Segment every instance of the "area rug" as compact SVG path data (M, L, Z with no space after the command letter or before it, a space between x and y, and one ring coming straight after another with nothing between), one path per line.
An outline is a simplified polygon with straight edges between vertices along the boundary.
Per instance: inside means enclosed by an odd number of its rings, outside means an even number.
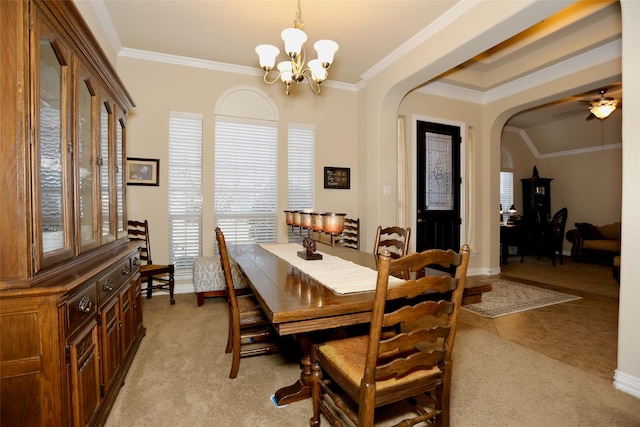
M497 279L489 282L492 286L492 291L483 294L481 303L465 305L463 308L472 312L488 318L495 318L515 313L574 300L581 299L581 297L511 281L501 279Z

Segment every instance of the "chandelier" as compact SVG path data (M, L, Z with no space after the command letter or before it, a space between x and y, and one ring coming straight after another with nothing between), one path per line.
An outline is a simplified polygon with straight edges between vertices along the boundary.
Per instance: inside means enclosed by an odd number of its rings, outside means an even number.
M328 76L328 69L333 61L335 53L338 49L338 44L330 40L319 40L313 45L319 57L310 61L305 65L305 51L304 44L308 38L303 30L304 26L301 16L300 0L298 0L298 7L293 28L288 28L282 31L281 36L285 45L285 52L290 59L277 63L278 74L270 81L269 75L274 66L276 58L281 51L275 46L266 44L258 45L255 50L258 55L261 68L265 71L264 82L271 85L280 79L285 85L286 96L290 94L292 82L299 83L306 79L313 93L317 95L320 93L320 85Z

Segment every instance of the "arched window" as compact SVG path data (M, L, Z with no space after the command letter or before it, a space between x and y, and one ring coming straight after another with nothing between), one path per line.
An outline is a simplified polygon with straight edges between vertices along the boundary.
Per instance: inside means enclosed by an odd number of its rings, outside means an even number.
M277 222L278 118L276 108L267 96L254 88L241 88L232 88L220 97L215 109L214 176L214 225L222 229L227 240L233 243L255 243L274 242L277 238Z

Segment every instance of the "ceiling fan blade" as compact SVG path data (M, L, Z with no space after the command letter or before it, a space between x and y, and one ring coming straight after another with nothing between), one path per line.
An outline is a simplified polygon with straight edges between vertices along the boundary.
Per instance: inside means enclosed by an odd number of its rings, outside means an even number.
M590 113L585 120L588 121L598 118L592 113Z

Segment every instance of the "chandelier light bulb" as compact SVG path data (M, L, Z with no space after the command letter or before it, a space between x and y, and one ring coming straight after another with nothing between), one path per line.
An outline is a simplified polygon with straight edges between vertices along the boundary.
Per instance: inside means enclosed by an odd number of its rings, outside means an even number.
M273 69L275 62L276 58L281 51L275 46L267 44L263 44L256 47L255 50L258 55L261 68L267 71Z
M308 66L311 71L313 80L319 83L323 81L327 78L328 74L326 69L322 65L319 59L315 59L308 62Z
M307 35L301 30L297 28L287 28L281 32L281 37L285 43L285 51L291 59L295 59L299 55L302 50L302 45L307 41Z
M279 63L278 64L278 68L282 82L287 83L291 83L292 79L292 63L289 61L283 61Z
M328 68L333 62L335 53L339 48L338 44L331 40L319 40L314 44L314 48L317 52L319 61L324 68Z

